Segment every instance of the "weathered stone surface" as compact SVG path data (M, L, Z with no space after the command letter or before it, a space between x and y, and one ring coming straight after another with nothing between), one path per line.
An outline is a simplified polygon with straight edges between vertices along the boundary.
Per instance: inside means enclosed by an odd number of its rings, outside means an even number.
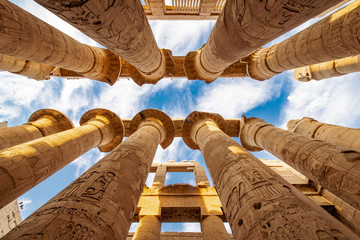
M303 119L293 120L288 121L288 130L302 135L311 138L324 141L331 144L339 146L346 149L350 149L355 151L360 152L360 129L357 129L340 126L323 123L316 120L312 118L306 117L301 118Z
M202 219L201 224L201 229L203 233L203 236L204 240L229 240L230 238L229 234L228 234L221 218L217 216L209 216L204 219Z
M0 129L0 150L20 144L29 141L63 131L73 128L73 124L71 120L64 114L56 110L50 109L42 109L33 113L30 117L29 122L23 125L12 127Z
M259 50L250 56L249 65L249 73L252 78L259 80L264 80L273 76L286 70L293 69L310 65L360 54L359 32L360 26L359 16L360 2L356 1L338 11L278 44L264 49Z
M25 239L39 237L46 239L67 239L76 238L112 240L117 239L126 239L131 220L134 215L139 198L142 191L157 148L160 143L171 143L174 131L171 119L164 113L158 110L148 109L137 114L132 125L135 132L123 142L66 188L25 220L22 224L5 236L4 239Z
M69 1L37 0L37 2L93 39L109 49L135 67L139 72L138 74L132 73L135 82L141 85L144 79L148 79L148 83L155 83L167 73L166 64L166 56L163 55L157 45L140 1L128 0L123 1L117 0L109 2L104 2L95 0L81 1L81 3L75 0Z
M17 225L21 223L22 220L20 214L18 202L19 201L15 200L8 204L4 207L0 209L0 237L2 237L12 229L16 227Z
M82 124L82 126L21 144L0 151L0 167L1 171L0 178L0 208L21 195L59 170L81 155L93 148L99 146L106 146L115 141L121 142L123 131L121 120L113 113L108 110L102 109L95 109L86 113L85 116L92 116L92 118ZM120 135L120 140L115 136L114 132ZM112 127L118 125L118 129ZM96 114L92 115L91 112L96 112Z
M86 77L112 84L116 81L121 69L119 57L108 50L88 46L77 41L8 1L0 0L0 15L2 19L0 26L4 30L0 32L0 54L8 55L22 59L29 60L41 63L64 68L80 73Z
M148 215L141 218L137 227L134 235L132 239L135 240L160 240L161 227L161 223L159 219L155 216Z
M249 55L250 53L284 33L317 15L340 1L321 0L304 2L283 0L274 2L264 1L244 1L228 0L223 9L205 46L199 50L188 54L189 60L185 59L185 63L184 67L186 72L196 71L192 79L198 79L205 80L209 82L217 78L225 68L237 61Z
M343 225L333 218L317 205L297 190L242 147L234 140L226 135L217 125L221 116L214 114L197 112L193 112L184 120L183 134L185 143L193 148L195 142L201 150L219 195L224 211L229 222L233 233L236 239L264 239L271 238L278 239L282 237L305 239L329 239L333 238L358 239L355 235Z
M253 150L260 150L264 149L288 164L315 182L319 184L350 204L356 209L360 210L360 153L353 151L347 151L342 148L317 140L315 140L284 130L275 127L258 118L247 118L243 115L242 122L242 128L240 134L240 139L242 144L246 149Z

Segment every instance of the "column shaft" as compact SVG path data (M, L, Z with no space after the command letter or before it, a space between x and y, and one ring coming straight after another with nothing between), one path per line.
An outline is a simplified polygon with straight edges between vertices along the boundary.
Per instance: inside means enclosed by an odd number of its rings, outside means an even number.
M228 234L221 218L217 216L207 216L206 218L201 221L201 228L203 235L203 239L206 240L229 240L230 238L229 234Z
M120 60L116 55L107 50L88 46L77 41L51 26L22 9L11 3L5 0L0 0L0 15L2 16L1 27L3 30L0 34L0 53L3 54L54 66L60 67L74 71L92 79L106 82L112 84L116 81L120 71Z
M30 216L14 230L2 239L20 239L24 237L34 238L40 236L46 239L65 239L78 238L91 239L125 240L141 194L155 154L159 143L165 139L171 141L168 131L165 127L168 123L173 123L168 116L167 122L160 121L154 114L153 119L141 121L142 117L146 117L148 113L144 110L134 118L140 119L140 124L135 126L137 130L123 142L71 184ZM173 138L175 131L174 126L172 125Z
M284 130L275 127L260 119L254 118L246 119L244 116L243 120L244 124L240 134L240 138L243 146L250 150L257 150L264 149L285 162L312 180L330 191L343 200L347 202L355 208L360 210L360 152L346 151L342 148L320 141L309 138Z
M20 144L26 142L59 132L67 130L73 128L73 125L71 121L67 116L60 112L52 109L41 109L32 114L30 118L28 123L19 126L11 127L0 129L0 150Z
M226 216L236 239L279 239L283 238L294 239L324 239L338 238L358 239L353 233L330 215L319 206L297 190L242 147L234 140L219 129L224 127L223 121L219 122L218 115L211 119L211 114L194 112L184 121L183 130L184 141L190 146L195 142L201 150L218 193Z
M267 43L297 26L317 15L340 1L320 0L315 1L299 2L290 1L283 0L270 3L267 1L244 1L228 0L223 9L205 46L190 56L185 65L185 70L188 76L191 75L189 79L199 79L211 81L217 78L225 68L237 61L247 56L252 52Z
M323 123L311 118L306 117L296 120L290 120L288 123L288 130L310 138L312 138L326 142L331 144L336 145L342 148L349 149L360 152L360 129L357 129L340 126Z
M251 77L258 80L264 80L284 71L310 65L360 54L360 48L358 32L360 25L358 13L360 10L360 1L355 1L344 8L338 11L298 33L280 43L268 48L262 49L249 56L249 72Z
M160 240L161 227L161 223L159 219L155 216L148 215L141 218L138 225L132 240Z
M140 1L128 0L121 1L116 0L109 3L96 0L90 0L78 5L76 1L61 1L56 4L47 0L35 0L37 2L93 39L109 49L139 70L138 74L143 76L138 76L134 73L134 81L141 85L145 82L137 81L137 78L146 77L156 79L155 83L166 74L166 57L158 47L154 37Z
M115 137L110 133L115 131L105 117L98 116L91 119L80 127L61 132L28 142L0 151L0 207L4 206L44 180L80 156L96 146L109 144Z

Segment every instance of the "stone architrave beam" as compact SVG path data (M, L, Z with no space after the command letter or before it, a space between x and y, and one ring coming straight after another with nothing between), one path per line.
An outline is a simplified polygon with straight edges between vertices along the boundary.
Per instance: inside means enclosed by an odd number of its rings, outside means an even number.
M87 35L130 63L133 67L130 72L131 76L136 83L140 85L147 83L155 84L169 72L174 72L174 64L171 58L171 52L165 49L161 50L158 47L140 1L128 0L101 1L95 0L82 1L80 4L77 0L63 1L35 0L40 4Z
M301 118L303 119L290 120L287 125L289 131L291 131L307 137L312 138L326 142L346 149L350 149L355 151L360 152L360 129L351 128L340 126L323 123L316 120L312 118L306 117Z
M345 75L351 73L360 71L360 54L355 56L349 57L330 61L321 63L315 64L308 66L295 69L294 78L300 81L307 82L311 80L319 80Z
M17 74L25 76L33 79L40 80L46 80L50 79L50 75L55 68L54 66L49 65L21 59L5 55L0 54L0 71L6 71Z
M76 238L81 235L83 239L126 239L131 222L134 216L139 199L144 187L157 148L159 144L164 148L170 145L173 139L175 131L171 118L161 111L154 109L148 109L140 112L133 119L131 126L133 134L57 195L30 216L15 229L2 239L10 239L34 238L41 237L45 239L67 239Z
M352 56L360 54L360 38L359 34L360 28L360 18L359 14L360 8L360 1L354 1L354 2L311 26L283 41L270 47L261 49L250 55L245 61L249 62L249 74L254 79L261 80L265 80L274 76L284 71L319 63Z
M77 41L58 30L10 2L5 0L0 0L0 15L1 19L0 26L2 30L0 33L0 54L7 55L44 64L50 65L63 68L74 71L88 78L105 82L111 85L115 83L121 70L120 60L118 56L108 50L89 46L81 43Z
M223 220L218 216L214 215L210 215L201 220L201 228L203 235L203 239L206 240L230 240L230 237L226 230L225 225L224 227Z
M205 46L195 52L191 52L186 56L184 67L187 75L190 80L200 79L210 82L218 78L225 69L235 62L247 56L260 47L297 26L301 24L341 1L324 0L306 1L307 2L282 0L273 2L265 1L244 1L228 0L225 5Z
M28 142L0 151L0 167L1 171L0 178L0 208L17 198L74 160L78 157L95 147L99 147L100 151L109 151L116 146L122 141L123 133L123 126L119 117L110 111L105 109L93 109L84 114L80 122L81 126L76 128L54 134Z
M33 113L30 117L28 123L19 126L11 127L0 129L0 150L33 140L46 136L73 128L73 124L71 120L64 114L56 110L50 109L42 109Z
M242 144L247 150L254 151L259 151L264 149L289 165L307 177L331 192L360 211L360 152L350 151L346 151L342 148L329 144L325 142L308 138L292 132L277 128L261 119L255 118L247 118L243 115L242 122L242 127L239 135Z
M161 227L161 223L158 217L150 215L146 215L148 216L141 217L139 221L139 225L137 227L133 237L132 240L160 240Z
M200 112L193 112L184 120L183 131L183 139L188 146L193 149L200 149L202 153L222 203L224 212L236 239L280 239L285 236L290 239L329 239L333 238L342 239L358 239L351 231L335 219L319 206L304 195L280 176L270 169L258 159L252 155L233 139L224 133L224 120L220 115Z

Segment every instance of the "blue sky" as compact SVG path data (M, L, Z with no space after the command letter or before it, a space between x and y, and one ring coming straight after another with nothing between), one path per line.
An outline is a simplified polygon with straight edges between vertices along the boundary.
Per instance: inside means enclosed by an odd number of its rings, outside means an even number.
M321 81L313 81L306 83L296 81L293 77L293 71L288 71L269 80L261 82L247 78L219 79L210 84L199 81L191 81L184 79L163 79L156 85L146 85L139 87L130 79L120 79L113 87L103 83L86 79L72 80L53 78L48 81L37 81L5 72L0 72L0 121L8 121L8 126L16 126L26 122L30 115L35 111L42 108L52 108L62 111L71 118L77 127L80 117L88 110L99 107L106 108L118 114L120 118L131 118L138 112L147 108L156 108L162 110L172 117L185 117L194 110L214 112L221 114L225 118L239 118L243 113L248 117L258 117L278 127L285 128L288 120L308 116L324 122L358 128L360 117L360 96L358 92L360 85L360 74L356 73ZM167 48L173 51L173 55L185 55L190 51L196 50L204 44L209 36L215 21L150 21L154 35L160 48ZM21 212L23 219L55 195L82 173L105 155L97 150L93 149L18 199L24 202L25 209ZM95 46L101 46L32 1L11 1L81 42ZM199 151L192 151L183 143L182 139L177 138L169 148L164 151L159 147L153 162L195 160L205 167L204 161ZM199 225L188 224L174 225L165 224L161 230L166 231L199 231ZM303 28L318 20L312 20L268 44L268 46L285 39ZM170 183L178 181L194 184L194 179L174 177L166 180ZM277 159L264 151L255 154L258 158ZM147 183L150 184L152 180L150 175Z

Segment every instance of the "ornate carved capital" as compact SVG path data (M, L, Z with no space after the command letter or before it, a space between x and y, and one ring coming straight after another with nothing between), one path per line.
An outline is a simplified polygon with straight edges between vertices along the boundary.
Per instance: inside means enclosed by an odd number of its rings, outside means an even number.
M99 128L101 135L102 140L98 148L102 152L109 152L122 142L123 137L125 132L123 122L116 114L109 110L101 108L96 108L98 109L93 109L87 112L81 117L80 121L80 125L91 124ZM95 122L98 121L109 126L110 128L99 127Z
M259 151L264 150L258 146L256 142L256 135L258 130L263 127L268 126L272 126L271 124L267 123L261 119L256 118L254 117L250 118L246 118L243 114L240 123L240 129L239 136L242 146L249 151Z
M319 122L316 120L312 118L308 117L303 117L302 119L290 120L288 121L287 126L288 130L293 132L295 133L299 133L307 137L314 138L315 136L315 134L320 127L324 125L324 123Z
M218 128L224 131L225 127L225 121L221 115L214 113L202 112L196 111L194 111L188 115L184 121L183 125L182 126L182 135L183 139L187 146L191 148L192 149L199 149L199 146L196 140L196 133L198 129L202 126L206 124L207 121L210 121L216 124Z
M63 113L59 111L52 109L40 109L32 114L29 119L27 124L37 127L41 132L44 136L50 135L59 132L67 130L73 128L74 126L71 120ZM45 119L48 121L41 121Z
M134 133L137 129L143 125L148 125L150 124L158 129L161 134L161 142L160 144L163 149L167 148L172 142L174 137L175 137L175 128L172 119L165 113L159 110L155 109L147 109L140 112L134 116L131 122L130 129L130 134Z

